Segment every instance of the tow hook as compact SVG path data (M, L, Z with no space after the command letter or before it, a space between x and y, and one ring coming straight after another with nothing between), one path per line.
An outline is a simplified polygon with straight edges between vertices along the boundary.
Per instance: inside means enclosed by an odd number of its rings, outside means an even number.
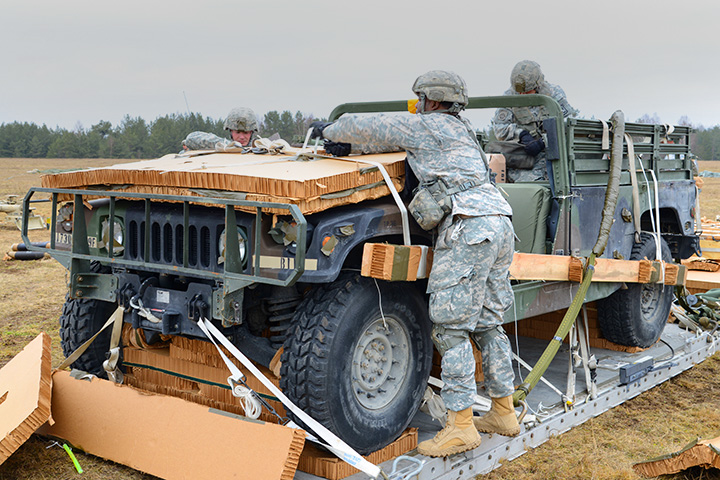
M196 322L203 318L209 318L208 312L209 310L209 305L203 298L201 294L196 294L191 299L188 304L188 318L191 320Z

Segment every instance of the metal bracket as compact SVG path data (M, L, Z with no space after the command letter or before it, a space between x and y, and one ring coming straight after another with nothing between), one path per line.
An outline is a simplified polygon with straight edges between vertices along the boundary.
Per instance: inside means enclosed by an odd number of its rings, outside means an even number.
M114 303L117 297L118 279L114 274L89 273L78 273L73 276L71 280L71 297L76 298L88 298L101 300Z

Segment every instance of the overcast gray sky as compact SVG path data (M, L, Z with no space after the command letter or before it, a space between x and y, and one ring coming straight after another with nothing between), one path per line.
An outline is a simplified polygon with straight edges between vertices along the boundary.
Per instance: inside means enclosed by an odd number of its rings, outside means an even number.
M0 9L0 123L19 121L72 129L79 123L87 128L103 119L117 125L126 114L152 120L167 113L186 112L185 96L191 111L222 119L232 106L250 106L260 115L271 110L291 110L325 116L339 103L412 98L411 84L418 75L432 69L454 70L467 81L471 96L501 94L509 85L509 74L516 61L529 58L541 64L547 80L562 85L571 104L585 117L609 118L614 110L622 109L630 121L655 112L663 122L675 123L686 114L694 124L720 125L720 33L720 0L606 0L602 1L566 0L525 1L435 0L290 1L156 0L112 2L99 0L4 1ZM482 128L483 117L472 118Z

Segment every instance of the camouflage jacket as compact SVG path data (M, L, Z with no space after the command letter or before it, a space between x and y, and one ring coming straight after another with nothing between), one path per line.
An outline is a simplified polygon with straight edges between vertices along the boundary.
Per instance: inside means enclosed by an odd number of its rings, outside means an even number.
M323 130L323 134L328 140L355 144L399 147L406 150L408 162L421 183L429 183L442 179L450 189L472 181L477 186L453 195L453 215L481 216L498 214L511 215L512 209L496 187L488 181L488 173L470 123L463 118L443 113L432 113L419 115L402 114L398 115L381 114L369 116L344 115Z
M223 138L212 133L199 131L194 131L187 135L187 136L182 143L190 150L214 150L218 148L226 147L234 143L231 139ZM254 141L259 138L258 133L254 131L247 145L252 146Z
M540 125L543 119L548 118L549 115L543 106L527 107L499 108L496 112L492 122L495 135L498 140L505 141L518 141L521 130L526 130L538 138L540 131ZM538 93L552 97L559 103L565 117L577 115L578 112L568 103L565 92L560 86L544 82L539 88ZM519 95L513 88L506 90L505 95Z

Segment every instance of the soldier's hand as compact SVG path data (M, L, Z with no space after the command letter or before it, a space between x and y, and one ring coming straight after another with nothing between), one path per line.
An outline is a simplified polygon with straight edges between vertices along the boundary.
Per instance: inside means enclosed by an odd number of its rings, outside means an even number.
M326 140L324 143L324 148L326 152L332 155L337 157L342 156L348 156L351 152L351 143L334 142Z
M315 121L310 124L310 127L314 129L311 134L311 139L315 139L317 138L322 139L324 138L322 133L325 128L334 122L329 122Z
M536 156L545 149L545 145L541 137L537 139L530 134L527 130L523 130L519 136L520 143L524 146L524 149L526 153L532 156Z
M519 135L519 142L523 145L527 145L535 140L535 139L532 134L531 134L526 130L522 130Z
M536 156L545 149L545 144L541 138L535 140L524 146L525 152L532 156Z

